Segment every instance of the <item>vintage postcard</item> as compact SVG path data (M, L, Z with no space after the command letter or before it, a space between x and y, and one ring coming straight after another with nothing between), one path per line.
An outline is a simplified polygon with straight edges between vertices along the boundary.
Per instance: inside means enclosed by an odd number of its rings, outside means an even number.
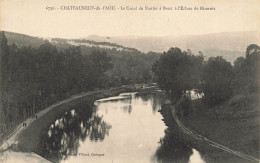
M259 163L259 121L260 113L259 106L260 66L260 0L88 0L0 0L0 163L46 163L50 162L59 163L228 163Z

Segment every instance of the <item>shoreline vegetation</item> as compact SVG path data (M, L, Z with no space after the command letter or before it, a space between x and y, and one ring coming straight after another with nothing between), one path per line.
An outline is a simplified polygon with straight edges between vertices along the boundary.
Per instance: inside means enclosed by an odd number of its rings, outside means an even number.
M38 47L9 45L4 32L0 31L0 114L0 145L7 136L14 142L18 137L18 151L28 152L35 151L44 129L59 116L81 101L92 103L97 99L116 95L122 92L139 91L137 95L149 94L152 90L156 88L157 84L146 84L156 82L161 90L165 91L175 109L176 115L182 124L191 130L212 140L253 157L259 160L259 97L260 47L254 43L248 46L244 57L238 57L232 64L221 56L211 57L206 60L202 52L194 53L189 50L183 51L177 47L170 48L167 52L159 53L150 52L143 53L135 49L121 50L116 48L108 49L97 47L78 46L44 41ZM241 160L229 157L227 152L215 149L214 144L200 143L199 139L187 136L183 131L178 136L182 139L200 149L200 153L204 153L204 159L209 162L231 162L241 162ZM181 130L171 113L162 111L166 124L169 128L165 131ZM17 135L6 136L17 128ZM195 91L197 98L192 99L191 90ZM29 122L27 127L23 128L22 124L25 120ZM31 117L36 114L40 114L36 120ZM212 155L207 157L206 151Z
M253 44L247 47L245 57L239 57L235 60L233 65L220 56L212 57L205 61L203 55L195 55L188 51L182 51L178 48L172 48L168 51L163 53L158 61L153 66L153 71L161 89L165 90L175 108L176 114L184 125L193 131L234 150L241 152L254 158L253 161L258 163L259 159L259 95L260 46ZM213 150L207 149L210 147L204 146L200 152L204 149L209 150L213 156L213 160L206 158L207 162L235 162L237 161L221 159L226 154L216 154ZM173 132L178 129L171 123L167 122ZM191 97L191 90L194 90L197 98ZM174 121L174 118L164 114L169 121ZM185 135L180 135L185 139ZM239 163L244 161L237 160ZM192 142L190 138L186 138Z

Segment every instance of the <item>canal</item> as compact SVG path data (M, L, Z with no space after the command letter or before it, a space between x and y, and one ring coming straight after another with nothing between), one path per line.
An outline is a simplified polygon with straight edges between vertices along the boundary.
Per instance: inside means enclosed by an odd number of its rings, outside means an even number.
M163 117L158 111L165 102L167 97L159 91L151 94L140 96L135 93L123 93L118 96L98 100L91 104L84 102L78 104L72 107L70 111L66 112L54 122L49 127L44 135L42 136L40 146L37 152L40 155L53 162L60 162L64 163L75 162L79 163L96 162L106 163L138 162L144 163L155 162L184 162L197 163L204 162L198 151L188 146L173 135L169 135L165 133L166 127L163 121Z

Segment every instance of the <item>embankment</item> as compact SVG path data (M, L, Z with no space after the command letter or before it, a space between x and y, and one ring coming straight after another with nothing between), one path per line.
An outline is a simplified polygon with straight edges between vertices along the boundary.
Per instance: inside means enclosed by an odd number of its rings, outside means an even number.
M237 151L240 151L246 154L254 157L259 159L259 119L260 113L257 94L251 94L247 96L241 94L237 94L230 99L226 102L211 108L205 106L199 101L195 101L190 114L186 118L182 117L181 120L184 124L186 126L196 132L210 139L223 144Z
M179 119L175 112L175 110L172 105L168 104L163 106L161 112L164 118L164 121L168 127L169 134L173 134L179 138L182 141L189 146L198 150L201 154L206 162L239 162L243 163L248 162L259 162L259 158L256 157L249 154L243 153L243 151L239 151L231 149L230 147L225 146L226 144L223 145L220 138L218 139L211 139L207 137L197 134L200 133L193 130L192 130L188 127L185 126ZM232 135L225 133L229 136L229 139L232 139ZM210 131L211 130L207 128L203 129L206 130ZM204 121L205 124L207 124L207 121ZM239 145L239 139L238 141L237 139L238 143Z
M41 135L43 131L47 128L50 123L56 120L56 118L62 114L70 109L74 105L83 101L85 101L91 103L98 99L117 95L120 93L124 92L135 91L140 88L140 85L133 85L131 86L123 86L115 88L112 88L105 90L88 92L77 95L75 95L67 99L58 102L43 110L39 113L38 112L38 117L39 118L31 120L33 119L31 118L25 121L27 122L28 121L27 127L23 127L13 133L9 138L10 139L9 143L10 147L17 139L18 141L18 147L16 147L19 151L28 152L34 151L36 150L38 145L39 145Z

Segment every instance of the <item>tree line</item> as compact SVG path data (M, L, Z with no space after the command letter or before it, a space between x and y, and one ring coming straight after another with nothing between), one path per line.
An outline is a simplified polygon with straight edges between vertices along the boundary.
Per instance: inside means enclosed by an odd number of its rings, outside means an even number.
M180 106L187 109L190 104L190 100L187 96L187 92L192 89L195 89L197 93L203 93L204 95L202 99L203 102L210 107L218 105L230 99L233 95L240 94L248 95L259 91L259 77L260 47L255 44L247 46L245 57L239 57L234 61L234 65L226 61L222 56L210 57L207 61L201 52L197 55L193 54L190 50L184 51L176 47L175 48L171 48L166 52L161 55L159 60L155 62L152 68L159 86L167 92L175 103Z
M121 52L114 49L106 50L94 47L87 51L85 46L68 46L61 48L47 41L37 48L29 46L18 47L14 44L8 46L8 41L5 36L4 32L0 32L0 39L1 78L0 89L1 93L0 102L0 133L2 134L7 132L20 122L57 101L68 97L74 94L80 93L84 91L90 91L99 88L103 88L135 83L148 82L152 81L152 76L151 67L154 61L159 57L158 54L145 54L138 51Z

